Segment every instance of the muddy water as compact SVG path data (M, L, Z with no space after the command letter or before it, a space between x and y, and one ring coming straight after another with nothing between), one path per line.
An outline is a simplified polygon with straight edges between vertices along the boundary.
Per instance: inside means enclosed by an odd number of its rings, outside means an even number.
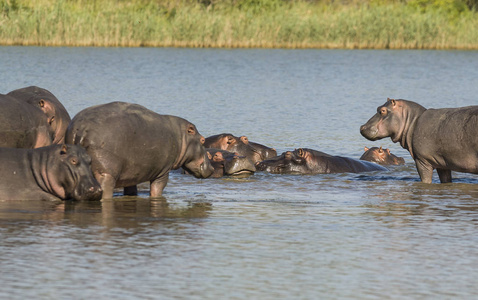
M162 199L148 199L148 185L141 185L139 197L124 197L117 193L114 200L88 203L67 201L56 203L44 202L0 201L0 297L7 299L112 299L460 299L470 299L478 293L476 285L478 258L478 176L454 173L455 183L422 185L408 153L389 140L370 142L359 135L359 128L388 97L414 100L427 107L475 106L478 92L478 52L452 51L238 50L1 47L0 51L1 93L25 86L36 85L49 89L62 101L72 116L89 106L118 100L139 103L160 113L177 115L192 121L204 136L228 132L274 147L280 152L299 147L307 147L334 154L360 158L364 146L382 146L405 158L407 164L382 172L304 176L284 176L259 173L247 178L199 179L173 172Z

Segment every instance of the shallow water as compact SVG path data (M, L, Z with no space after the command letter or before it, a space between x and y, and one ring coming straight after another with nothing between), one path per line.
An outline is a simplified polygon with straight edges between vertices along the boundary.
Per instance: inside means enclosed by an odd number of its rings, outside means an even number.
M73 116L85 107L117 100L139 103L157 112L180 116L194 123L204 136L228 132L274 147L280 152L300 147L312 148L332 154L360 158L364 146L382 146L405 158L407 164L382 172L297 176L274 175L259 173L246 178L198 179L173 172L162 199L148 199L148 185L141 185L139 197L124 197L117 193L114 200L88 203L66 201L61 203L13 201L0 201L0 298L11 299L112 299L384 299L471 299L478 293L474 280L478 274L478 195L476 175L454 173L455 182L450 184L421 184L410 154L389 140L369 142L359 134L359 128L388 97L414 100L427 107L447 107L475 105L478 92L478 51L275 50L156 49L0 47L1 94L28 85L42 86L53 92Z

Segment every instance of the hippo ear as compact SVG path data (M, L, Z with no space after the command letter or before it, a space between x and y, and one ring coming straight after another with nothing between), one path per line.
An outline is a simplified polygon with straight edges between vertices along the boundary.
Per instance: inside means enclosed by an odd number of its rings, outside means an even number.
M304 157L304 153L305 154L302 148L298 148L300 149L297 149L299 157Z
M52 124L55 118L53 115L48 121L49 125L53 125Z
M248 144L248 138L245 136L241 136L240 139L244 144Z
M365 146L364 149L365 152L369 150L369 148Z
M45 103L44 99L41 99L38 104L39 104L39 105L42 109L45 105Z
M386 152L390 155L391 154L389 149L387 147Z
M396 102L395 99L390 99L390 101L393 107L396 106Z
M208 151L206 152L209 159L210 161L212 158L212 156L210 152Z
M189 123L188 128L187 130L188 134L193 134L193 136L196 132L194 125L190 124Z
M63 144L61 150L60 149L60 154L63 155L67 154L67 148L66 144Z

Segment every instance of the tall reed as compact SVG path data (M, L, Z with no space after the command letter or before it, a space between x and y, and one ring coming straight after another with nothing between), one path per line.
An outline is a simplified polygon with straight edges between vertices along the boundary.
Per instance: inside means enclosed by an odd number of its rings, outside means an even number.
M420 6L420 2L414 6L412 2L357 2L341 5L335 3L274 0L230 0L202 2L189 1L101 0L92 1L80 0L0 0L0 44L9 45L92 46L208 47L359 48L424 49L478 49L478 13L468 8L453 10Z

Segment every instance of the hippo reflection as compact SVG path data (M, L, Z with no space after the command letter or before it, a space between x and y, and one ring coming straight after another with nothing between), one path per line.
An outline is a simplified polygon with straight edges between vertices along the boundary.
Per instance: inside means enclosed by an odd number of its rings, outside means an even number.
M335 173L349 172L354 173L372 171L385 171L387 169L377 164L365 161L362 161L346 157L334 156L315 150L304 148L300 148L293 151L289 151L285 152L280 155L268 160L263 161L256 164L256 169L259 171L264 171L275 174L312 174Z

